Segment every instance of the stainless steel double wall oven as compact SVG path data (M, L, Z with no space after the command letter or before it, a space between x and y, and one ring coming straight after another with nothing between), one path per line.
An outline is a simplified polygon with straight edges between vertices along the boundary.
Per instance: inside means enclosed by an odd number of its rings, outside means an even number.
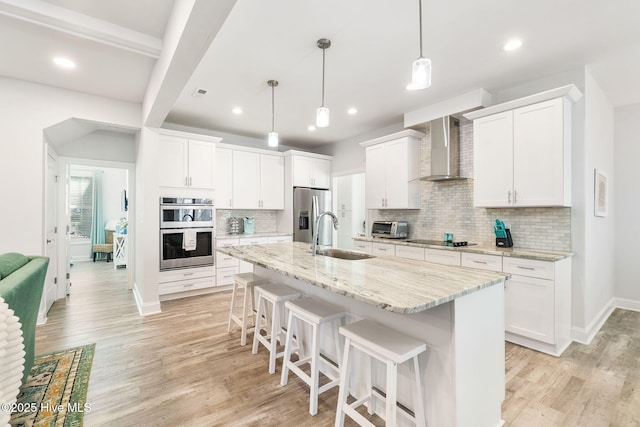
M214 224L215 218L213 201L209 199L191 198L161 197L160 202L160 270L166 270L189 267L202 266L213 266L215 257L213 245L214 241Z

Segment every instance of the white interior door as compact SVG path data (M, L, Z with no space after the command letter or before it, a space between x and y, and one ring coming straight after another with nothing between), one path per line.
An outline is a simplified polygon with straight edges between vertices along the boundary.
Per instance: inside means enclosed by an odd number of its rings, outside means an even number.
M46 204L46 225L45 223L46 237L45 254L49 259L49 264L45 281L43 296L43 314L45 317L56 298L57 292L58 273L57 252L57 205L58 189L57 160L48 154L47 167L47 179Z

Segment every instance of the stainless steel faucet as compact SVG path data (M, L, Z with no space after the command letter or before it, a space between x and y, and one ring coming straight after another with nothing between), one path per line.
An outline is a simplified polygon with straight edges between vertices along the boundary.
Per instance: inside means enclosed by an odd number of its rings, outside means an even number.
M315 223L313 239L312 248L312 255L314 256L317 254L318 238L320 221L323 216L328 215L332 217L333 225L335 230L337 230L339 226L338 219L335 214L329 211L326 211L319 214L316 219Z

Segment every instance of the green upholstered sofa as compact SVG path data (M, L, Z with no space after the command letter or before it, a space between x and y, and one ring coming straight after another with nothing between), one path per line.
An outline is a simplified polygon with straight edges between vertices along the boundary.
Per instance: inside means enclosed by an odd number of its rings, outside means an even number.
M35 333L37 320L49 258L36 256L26 256L16 253L5 253L0 256L0 295L20 320L22 327L25 350L25 367L23 379L23 384L26 379L34 362Z

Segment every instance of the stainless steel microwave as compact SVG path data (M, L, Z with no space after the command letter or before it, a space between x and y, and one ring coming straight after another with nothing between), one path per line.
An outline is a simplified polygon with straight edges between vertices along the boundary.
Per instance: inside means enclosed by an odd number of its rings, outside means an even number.
M372 225L372 229L371 233L372 237L393 238L404 238L408 237L408 223L405 221L374 221Z

